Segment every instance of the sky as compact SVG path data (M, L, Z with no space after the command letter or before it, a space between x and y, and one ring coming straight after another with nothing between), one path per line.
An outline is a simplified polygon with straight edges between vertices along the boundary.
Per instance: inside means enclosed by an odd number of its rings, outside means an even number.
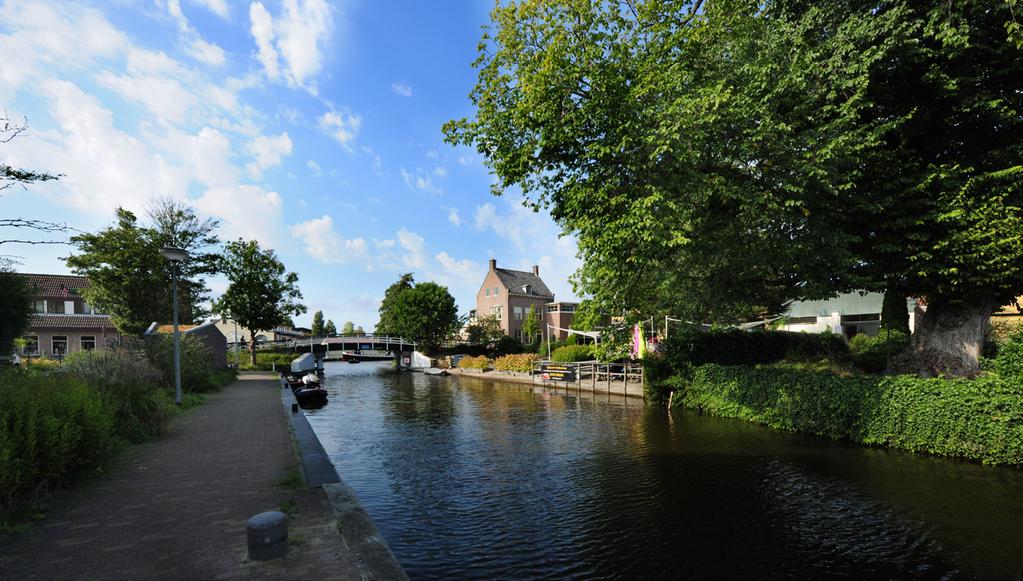
M297 273L308 312L294 319L306 327L317 309L340 328L346 320L372 330L383 291L403 273L447 286L463 314L473 307L491 257L502 267L528 270L534 263L559 300L575 299L568 277L579 265L576 243L545 215L524 208L516 191L497 198L489 192L494 179L475 150L444 144L441 128L446 121L473 115L469 94L477 77L471 65L493 2L483 0L418 1L358 0L328 3L321 0L164 0L54 3L0 0L0 107L11 119L27 119L29 131L0 147L0 159L13 166L64 175L59 181L0 192L0 217L61 221L81 231L96 231L113 223L115 207L124 207L142 216L150 200L168 197L185 201L203 215L219 219L221 239L254 239L275 250L288 269ZM65 245L7 245L0 252L19 257L21 272L69 273L62 258L73 250ZM216 297L228 283L220 277L209 282Z

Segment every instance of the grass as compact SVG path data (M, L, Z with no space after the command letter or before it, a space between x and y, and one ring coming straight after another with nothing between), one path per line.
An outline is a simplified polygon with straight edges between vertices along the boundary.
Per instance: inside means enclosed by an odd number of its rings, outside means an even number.
M296 466L295 468L290 469L286 475L274 482L273 486L276 488L291 491L300 491L306 489L306 484L300 472Z

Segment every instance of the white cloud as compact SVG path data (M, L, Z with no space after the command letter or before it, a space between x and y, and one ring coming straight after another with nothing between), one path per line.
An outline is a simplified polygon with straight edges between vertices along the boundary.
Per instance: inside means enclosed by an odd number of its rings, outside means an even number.
M280 75L278 64L278 55L273 43L274 34L272 17L261 2L253 2L250 6L250 32L257 46L257 58L263 66L265 72L270 79L277 79Z
M442 178L446 177L448 172L446 168L440 166L436 166L433 171L433 175L437 177Z
M440 156L439 155L438 151L434 149L429 149L426 153L426 157L430 159L436 159Z
M425 267L425 241L423 237L415 233L402 228L398 231L397 236L398 246L403 250L403 254L401 258L402 263L405 267L416 269Z
M373 163L371 168L375 175L383 175L382 168L382 159L380 155L376 153L373 149L367 146L361 146L361 150L365 153L373 158Z
M461 219L457 208L448 208L448 218L449 222L456 226L461 226Z
M443 270L440 276L443 282L465 285L473 285L481 282L484 271L481 266L467 259L459 260L453 258L445 252L440 252L434 257L440 264Z
M223 66L226 61L225 51L219 46L213 43L208 42L201 38L194 39L189 47L189 54L197 60L207 65L217 67Z
M472 158L468 156L460 156L457 160L459 164L464 166L468 165L472 162Z
M316 161L312 160L307 160L306 165L313 173L314 177L321 177L324 175L322 169Z
M190 110L199 104L199 98L195 93L185 86L184 82L194 80L193 74L164 53L133 48L129 53L126 73L115 74L107 70L97 75L96 79L99 84L117 93L126 99L145 107L158 122L181 124L188 120Z
M410 190L421 190L436 195L440 195L444 192L440 187L434 184L430 175L422 173L421 169L416 170L416 174L412 174L403 167L400 167L400 173L404 182Z
M279 235L283 218L283 200L279 194L254 185L241 185L233 187L213 188L205 191L198 199L194 200L194 206L201 212L221 219L221 234L223 239L228 240L241 238L247 240L255 239L264 247L277 248L284 244Z
M250 4L250 31L257 46L257 56L268 77L273 80L283 78L289 85L303 87L316 94L315 88L310 81L320 71L333 25L330 6L323 0L284 0L282 13L275 19L260 1Z
M393 92L404 97L412 97L413 93L412 88L408 84L404 83L392 83L391 88Z
M226 21L230 19L230 10L226 0L190 0L194 3L204 7Z
M291 226L291 235L303 241L305 252L320 262L327 264L338 264L365 257L367 250L367 243L363 238L345 239L335 230L333 220L328 214L318 218Z
M350 143L356 136L361 127L362 119L357 115L350 113L334 111L329 111L318 118L319 127L329 135L335 139L343 146L350 151Z
M283 157L291 154L294 145L286 132L276 136L258 136L247 144L246 149L255 159L245 167L254 179L260 179L263 171L269 168L280 164Z

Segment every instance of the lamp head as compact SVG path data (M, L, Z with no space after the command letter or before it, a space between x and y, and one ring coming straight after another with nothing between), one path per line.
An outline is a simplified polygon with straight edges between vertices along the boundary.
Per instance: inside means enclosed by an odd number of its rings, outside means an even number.
M189 253L184 249L172 247L162 247L159 252L165 259L171 262L180 262L189 258Z

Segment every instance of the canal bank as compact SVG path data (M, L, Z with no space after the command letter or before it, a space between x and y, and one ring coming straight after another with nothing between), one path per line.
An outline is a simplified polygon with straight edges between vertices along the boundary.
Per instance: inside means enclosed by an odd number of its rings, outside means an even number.
M482 371L475 369L465 369L456 368L447 370L452 376L463 378L524 385L529 385L557 393L588 393L594 395L613 396L644 399L644 390L641 382L633 382L629 384L622 381L613 381L609 382L584 380L578 381L569 381L543 380L532 374L517 372L507 372L492 370Z
M343 531L339 532L333 506L325 490L307 488L293 477L298 469L287 422L280 403L279 384L273 375L245 375L219 393L209 395L207 403L172 420L162 436L128 449L114 460L105 473L56 499L45 517L22 533L0 537L0 579L333 579L366 578L359 556L347 546ZM268 510L283 510L290 514L290 553L281 560L260 563L248 561L245 525L249 517Z

